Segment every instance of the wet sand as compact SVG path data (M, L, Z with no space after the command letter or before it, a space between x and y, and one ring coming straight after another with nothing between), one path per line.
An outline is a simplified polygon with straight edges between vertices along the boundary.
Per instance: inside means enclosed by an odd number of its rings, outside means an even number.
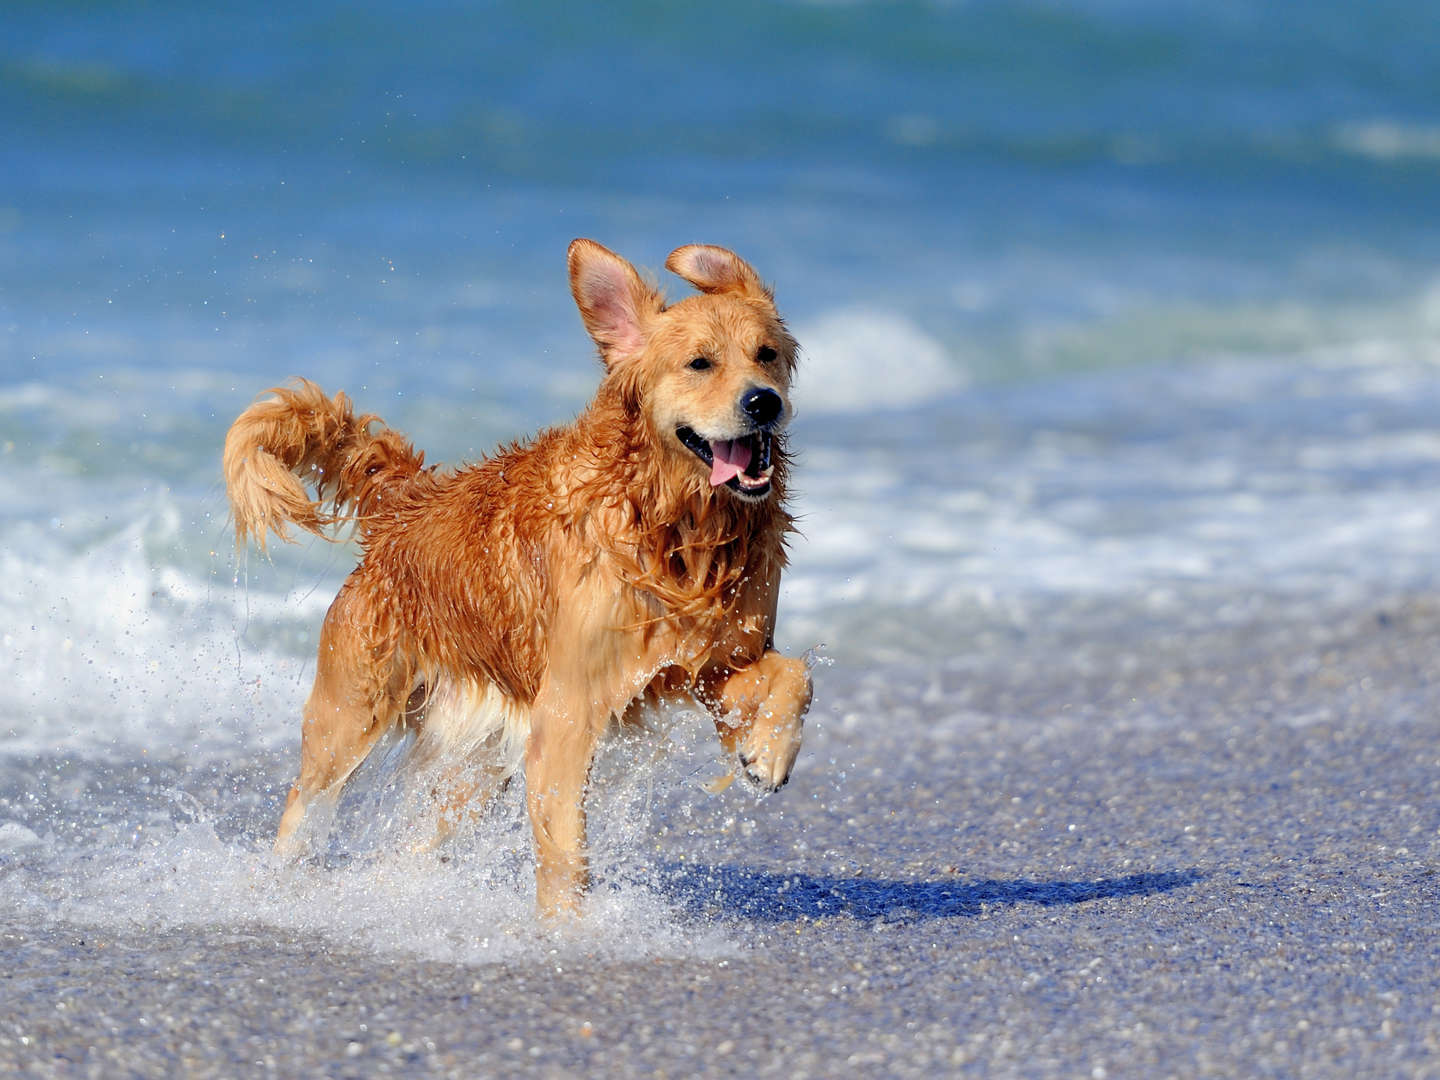
M1425 597L1371 604L1325 626L1285 619L1190 631L1140 628L1083 640L1033 634L902 686L879 687L840 667L825 673L822 706L781 812L757 812L751 836L661 837L653 885L678 907L719 923L738 948L722 957L613 961L569 951L488 966L424 962L272 931L158 929L154 933L59 924L30 911L9 918L0 936L0 1069L35 1076L195 1075L876 1076L1440 1076L1440 728L1440 603Z

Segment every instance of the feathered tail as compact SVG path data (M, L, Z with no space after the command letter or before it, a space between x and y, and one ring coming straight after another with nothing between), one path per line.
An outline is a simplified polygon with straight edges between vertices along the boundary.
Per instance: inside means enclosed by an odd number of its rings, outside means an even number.
M424 458L401 433L382 426L372 432L372 426L381 423L374 414L355 416L350 400L342 391L329 399L318 385L298 378L293 387L272 388L273 397L251 405L231 425L225 442L223 468L239 545L252 537L263 551L270 531L283 541L291 541L287 525L291 523L324 538L324 528L349 520L359 522L363 533L365 518L377 510L386 490L411 479L422 470ZM313 499L307 494L302 478L316 491Z

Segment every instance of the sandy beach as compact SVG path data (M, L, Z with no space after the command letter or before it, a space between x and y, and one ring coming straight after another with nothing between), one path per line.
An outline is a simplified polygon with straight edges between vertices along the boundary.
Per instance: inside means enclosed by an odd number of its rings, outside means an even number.
M1431 1076L1440 1071L1437 821L1440 763L1433 718L1440 681L1440 604L1418 597L1358 611L1333 626L1251 625L1228 634L1228 650L1177 633L1106 645L1048 642L1025 663L1030 645L966 686L963 711L927 714L924 686L895 686L891 722L837 670L825 678L837 707L821 717L781 813L757 812L758 831L727 855L725 836L663 845L650 887L701 921L722 925L731 947L712 957L597 960L562 940L500 965L425 962L257 928L122 930L21 919L4 927L0 1065L31 1076L234 1075L837 1076Z

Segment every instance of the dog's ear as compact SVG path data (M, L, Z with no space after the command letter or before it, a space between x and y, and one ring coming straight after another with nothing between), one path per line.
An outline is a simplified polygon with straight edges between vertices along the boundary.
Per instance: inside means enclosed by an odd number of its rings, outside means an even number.
M598 346L607 365L614 359L640 351L645 339L644 325L648 318L662 309L663 301L656 289L646 283L628 261L594 241L581 238L570 243L567 256L571 290L587 330Z
M728 249L711 245L694 244L681 247L672 252L665 263L667 268L705 293L722 293L733 292L769 300L773 299L772 293L749 264Z

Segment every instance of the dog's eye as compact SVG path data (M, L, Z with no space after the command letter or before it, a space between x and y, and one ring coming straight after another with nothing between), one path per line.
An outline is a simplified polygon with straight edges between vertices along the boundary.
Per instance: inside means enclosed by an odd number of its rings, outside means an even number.
M757 351L756 358L757 363L764 365L768 364L775 360L777 356L776 350L768 345L761 345Z
M707 369L711 367L711 361L704 357L696 357L689 362L689 368L698 371Z

